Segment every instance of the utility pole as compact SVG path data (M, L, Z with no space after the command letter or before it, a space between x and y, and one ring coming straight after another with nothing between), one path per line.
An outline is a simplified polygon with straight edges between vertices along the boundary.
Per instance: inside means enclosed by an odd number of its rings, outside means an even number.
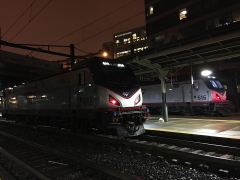
M69 48L70 46L70 58L71 62L71 66L72 68L75 63L75 51L74 44L70 44Z
M0 52L2 48L1 49L2 43L2 29L0 25Z
M190 109L191 113L190 111L191 115L193 112L192 103L193 105L193 94L194 80L193 75L192 62L190 68L191 68L190 71L191 75L190 79L191 77L191 85L190 89L191 88L190 90L191 92L190 91L191 97Z
M162 98L162 114L164 122L168 122L168 109L166 99L166 90L165 79L167 72L163 71L158 71L158 76L161 82L161 86Z

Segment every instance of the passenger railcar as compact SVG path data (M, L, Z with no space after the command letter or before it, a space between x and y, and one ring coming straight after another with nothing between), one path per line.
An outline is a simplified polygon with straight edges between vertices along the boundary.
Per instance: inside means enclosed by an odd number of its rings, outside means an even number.
M230 110L226 96L226 91L222 85L219 80L210 78L205 78L194 81L193 87L189 82L167 83L166 86L166 98L169 112L172 113L178 112L179 113L203 113L220 114L224 115L229 113ZM155 85L142 86L143 96L143 103L153 112L157 113L161 112L162 95L161 92L160 84L153 84Z
M88 128L116 128L118 133L125 136L138 135L144 133L143 123L145 119L142 104L142 93L134 75L128 67L124 64L113 61L106 61L97 57L92 59L87 60L77 68L72 70L18 86L13 88L9 88L5 90L5 108L4 115L8 117L15 118L22 120L26 120L30 122L50 124L53 125L67 125L84 130Z

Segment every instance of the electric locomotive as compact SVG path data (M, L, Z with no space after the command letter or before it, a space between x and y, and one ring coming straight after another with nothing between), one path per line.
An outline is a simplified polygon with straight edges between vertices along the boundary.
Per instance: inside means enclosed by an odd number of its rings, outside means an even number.
M188 82L166 83L166 97L168 108L169 113L196 113L217 114L224 115L229 114L231 110L226 95L226 91L219 80L211 78L204 78L197 80L195 80L193 86ZM142 86L143 96L143 103L149 108L152 113L160 113L161 111L162 96L161 91L160 84L155 84L153 85Z
M102 129L113 128L117 130L118 134L125 136L136 136L144 133L143 121L145 121L144 114L144 110L142 106L142 92L132 71L124 64L113 61L107 61L96 57L91 59L86 60L80 64L73 70L61 73L45 78L11 88L5 89L5 106L4 115L10 118L32 122L39 124L48 124L56 126L67 125L82 130L92 128Z

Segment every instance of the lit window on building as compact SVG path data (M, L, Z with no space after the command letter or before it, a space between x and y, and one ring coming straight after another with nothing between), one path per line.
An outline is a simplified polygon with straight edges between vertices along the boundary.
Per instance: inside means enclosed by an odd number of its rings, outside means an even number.
M149 9L149 15L152 15L154 13L154 9L153 6L150 6Z
M137 34L135 32L132 36L133 40L136 40L137 36Z
M117 53L117 57L119 57L127 55L131 53L131 50L124 50L126 51L122 51Z
M236 11L235 12L234 11L232 15L233 17L233 21L234 23L239 22L240 22L240 12Z
M126 38L123 40L124 44L131 43L131 38Z
M179 11L179 19L182 20L187 18L187 16L188 12L186 8L182 9Z

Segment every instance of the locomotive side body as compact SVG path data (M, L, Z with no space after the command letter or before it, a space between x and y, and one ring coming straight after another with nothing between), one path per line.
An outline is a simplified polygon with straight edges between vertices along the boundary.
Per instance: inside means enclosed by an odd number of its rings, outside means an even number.
M64 125L72 126L76 128L106 128L113 127L120 130L122 134L126 136L131 135L138 135L144 133L143 122L145 121L144 116L144 112L142 106L142 95L140 87L136 83L135 78L129 69L122 64L104 62L98 59L86 65L81 68L29 83L11 89L5 90L5 109L4 114L9 117L36 123L42 123L54 125L56 124L61 126ZM125 82L126 78L131 79L131 86ZM107 76L103 76L103 74L109 75L109 79ZM120 75L125 73L125 77Z
M194 111L194 112L219 113L228 113L226 108L228 104L226 97L226 92L218 80L208 79L199 79L194 82L193 86L187 82L183 82L172 84L166 84L166 98L168 107L170 113L178 112L182 113ZM154 112L161 112L161 105L162 101L161 86L159 83L154 85L142 86L143 96L143 102L148 108Z

